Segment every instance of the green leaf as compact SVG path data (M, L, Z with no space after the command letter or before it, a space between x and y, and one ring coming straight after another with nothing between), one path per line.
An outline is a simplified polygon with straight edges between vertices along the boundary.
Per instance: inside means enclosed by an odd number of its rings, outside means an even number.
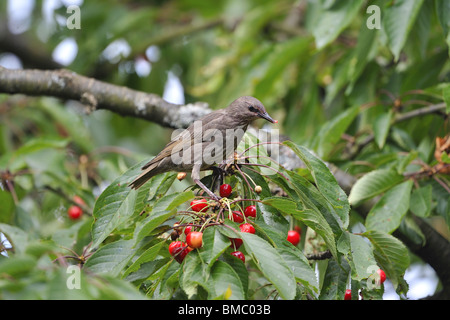
M234 269L227 263L222 261L217 261L212 268L211 273L215 295L221 297L227 295L227 291L230 291L231 295L227 298L230 300L245 300L245 293L240 279L238 275Z
M352 206L356 206L360 204L364 201L384 192L391 188L403 180L403 176L399 174L393 169L379 169L370 172L365 175L356 182L353 186L350 193L349 197L349 201Z
M373 269L378 265L373 254L373 249L369 243L360 235L353 234L346 232L348 233L343 233L338 242L338 250L343 253L351 268L352 275L352 279L359 281L369 278L373 273Z
M427 217L431 214L432 200L432 185L427 185L417 189L412 192L410 200L410 210L415 214L420 217Z
M21 256L16 256L9 258L0 260L0 275L8 275L9 277L13 277L21 275L26 273L32 270L36 267L37 263L36 258L28 255L19 255Z
M308 1L308 14L310 11L314 13L308 20L310 21L308 28L313 34L315 38L317 48L321 49L337 38L338 35L350 24L364 2L363 0L354 0L352 1L334 1L332 5L328 6L329 1Z
M380 149L382 149L384 145L389 132L390 127L393 115L393 111L389 111L378 116L375 120L373 129L374 133L375 141Z
M213 284L209 282L210 278L210 274L206 264L202 260L196 249L187 255L182 263L182 267L179 278L179 283L181 287L190 299L198 292L198 285L202 286L206 291L211 292L210 287Z
M13 248L16 253L21 253L25 251L27 243L28 243L29 239L29 234L20 228L11 225L0 223L0 232L4 233L5 234L12 245Z
M302 251L294 247L281 247L277 249L283 259L287 264L292 271L296 280L306 286L307 288L317 292L319 287L317 278L315 273Z
M137 223L135 228L133 237L136 244L150 234L153 230L159 226L173 215L172 211L162 210L164 211L153 211L143 220Z
M133 214L137 195L137 191L129 187L128 185L134 177L138 175L145 161L142 161L128 170L109 185L98 198L95 204L93 214L95 220L92 229L92 237L93 241L92 246L94 248L98 247L102 241L106 239L112 231L118 227L122 222Z
M369 212L366 218L365 225L368 230L375 230L387 233L391 233L398 228L404 216L407 212L409 208L411 190L413 183L411 179L396 186L385 193Z
M348 215L345 215L342 220L341 218L333 207L309 180L291 171L292 172L288 172L290 178L293 186L296 191L300 196L300 201L304 204L305 208L311 209L315 211L319 211L326 220L332 229L335 234L339 234L347 227L348 223ZM292 199L296 201L298 200Z
M444 35L448 36L450 29L450 3L446 0L435 0L436 8L436 13L439 19L439 21L443 29L444 33Z
M406 42L409 34L412 28L423 3L423 0L417 0L413 1L407 0L396 0L383 10L383 15L382 24L387 36L388 45L393 54L396 62L400 58L400 53Z
M135 253L135 249L133 249L134 244L134 240L121 240L114 242L110 243L100 248L89 258L85 264L86 268L95 273L107 273L113 276L117 276L128 263Z
M319 234L324 240L333 256L337 256L336 245L334 234L331 228L328 223L322 215L318 211L310 209L303 210L299 210L296 203L290 199L282 198L267 198L262 202L272 206L284 213L292 216L296 219L300 220Z
M265 240L256 235L249 233L241 233L242 238L247 252L251 255L254 260L256 265L266 278L269 281L273 284L278 291L281 297L286 300L290 300L294 299L296 292L296 282L292 271L280 255L277 250L273 247Z
M447 84L447 85L443 87L442 92L443 99L446 104L446 113L449 114L450 112L450 84ZM449 14L450 16L450 13ZM450 36L450 33L449 34ZM450 44L449 45L450 47Z
M374 255L380 266L385 272L388 278L393 285L396 289L399 285L406 286L403 279L403 275L410 264L410 259L408 250L402 242L396 238L388 234L376 230L372 230L364 233L363 235L367 237L374 247Z
M334 259L330 259L327 264L325 269L323 282L320 293L319 298L321 300L343 300L345 292L347 285L348 277L350 270L348 263L344 261L344 262L339 263Z
M140 255L138 259L136 259L130 267L128 267L123 276L124 277L125 277L129 274L138 270L141 265L146 262L153 261L156 257L161 249L164 245L165 241L161 241L156 244L152 246L145 251Z
M216 260L226 249L230 247L230 240L222 234L220 232L217 227L207 227L203 233L203 249L199 251L203 261L208 265L211 266Z
M340 218L344 226L348 226L349 217L348 212L349 214L350 206L346 194L341 188L333 175L324 162L312 154L309 150L302 146L299 146L290 141L285 141L284 144L290 147L305 164L310 171L318 190L332 206Z
M320 157L326 160L329 158L330 153L336 146L337 142L339 142L343 133L344 133L359 113L360 109L359 106L355 106L344 111L328 122L323 125L318 134L314 147Z

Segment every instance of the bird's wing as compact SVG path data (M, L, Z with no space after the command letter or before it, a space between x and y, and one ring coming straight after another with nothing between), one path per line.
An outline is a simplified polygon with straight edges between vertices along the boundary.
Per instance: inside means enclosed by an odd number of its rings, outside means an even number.
M185 130L175 137L165 146L161 152L145 165L141 168L144 170L159 162L164 159L181 150L186 150L196 142L199 141L210 141L211 137L216 135L220 129L219 128L223 126L223 118L224 114L223 110L218 110L218 111L210 113L206 115L198 121L202 121L202 127L195 127L193 123ZM198 128L201 130L193 130Z

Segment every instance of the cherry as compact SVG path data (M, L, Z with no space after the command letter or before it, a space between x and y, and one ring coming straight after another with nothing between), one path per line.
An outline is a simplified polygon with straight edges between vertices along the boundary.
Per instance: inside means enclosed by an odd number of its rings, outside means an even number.
M351 289L348 289L345 291L344 300L350 300L352 299L351 294Z
M380 278L380 282L381 284L385 282L386 278L386 274L385 273L382 269L378 269L377 272L379 274Z
M245 263L245 256L242 252L238 251L233 251L235 252L231 252L231 256L232 255L238 258L243 262Z
M193 226L188 225L184 230L184 234L187 235L191 232L192 232L193 228Z
M242 213L239 211L233 211L232 214L232 220L235 222L240 223L244 221L244 219Z
M251 217L255 218L256 216L256 207L255 205L251 205L247 207L246 207L244 211L244 215L247 217Z
M202 238L203 232L193 231L189 233L188 234L186 237L186 242L190 248L198 248L202 246Z
M254 234L255 232L255 228L249 223L244 223L239 226L241 232L250 233Z
M232 247L236 250L243 244L243 240L239 238L232 238L230 239Z
M184 243L181 241L173 241L169 246L169 253L174 257L177 262L182 263L185 257L192 249L189 248L186 243Z
M231 185L227 184L223 184L220 186L220 190L219 192L221 197L228 197L230 196L232 192L232 188Z
M190 204L190 206L193 211L200 212L205 212L208 206L207 201L206 199L201 199L197 200L193 200Z
M174 241L172 242L171 242L168 249L171 256L172 255L173 257L174 253L174 250L177 248L181 247L185 247L186 245L181 241Z
M186 256L190 251L188 246L184 245L184 246L174 248L173 252L173 256L176 261L181 264Z
M291 231L288 231L287 240L295 246L300 242L300 235L297 231L293 230L289 230Z
M70 219L75 220L79 219L82 215L83 212L81 208L75 205L74 205L70 207L69 207L68 211L68 215Z

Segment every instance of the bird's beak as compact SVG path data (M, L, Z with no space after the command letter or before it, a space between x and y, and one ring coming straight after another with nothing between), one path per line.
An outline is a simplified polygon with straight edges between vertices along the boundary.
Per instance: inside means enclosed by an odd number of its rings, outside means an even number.
M275 119L271 118L267 112L263 113L258 113L259 117L264 119L272 123L278 123L278 120L273 120Z

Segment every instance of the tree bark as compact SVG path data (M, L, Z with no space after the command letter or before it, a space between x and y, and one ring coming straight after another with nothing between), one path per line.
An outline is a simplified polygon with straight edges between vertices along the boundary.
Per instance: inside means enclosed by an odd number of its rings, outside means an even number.
M157 95L134 90L128 88L107 83L79 75L73 72L64 69L54 70L12 70L0 67L0 93L17 94L23 94L33 96L49 96L79 101L88 107L90 111L101 109L106 109L122 115L145 119L156 123L162 126L176 129L188 127L190 123L211 111L207 103L199 102L183 105L169 103Z

